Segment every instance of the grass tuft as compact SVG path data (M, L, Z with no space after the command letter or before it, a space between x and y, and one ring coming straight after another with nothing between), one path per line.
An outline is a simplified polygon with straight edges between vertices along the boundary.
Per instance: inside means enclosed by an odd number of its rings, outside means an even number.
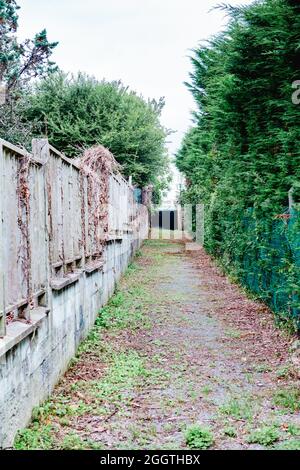
M53 434L53 427L50 425L43 426L39 426L38 423L34 423L31 428L29 428L18 431L14 444L14 448L17 450L48 450L52 449L53 443L52 432Z
M223 430L224 435L229 437L233 438L237 437L237 433L236 429L232 426L226 426Z
M253 414L253 410L251 405L249 401L241 400L239 400L231 398L227 403L225 403L219 407L220 412L228 416L231 416L239 420L247 420L252 418Z
M213 435L209 428L198 425L192 425L186 430L185 437L187 446L191 449L202 449L202 450L210 448L214 442Z
M280 434L278 430L275 426L264 426L262 427L257 429L250 434L247 440L250 443L256 443L265 446L269 446L273 444L275 442L279 440L280 436Z
M275 392L274 397L274 403L275 405L288 410L293 413L300 410L300 389L296 388L289 388L287 389L282 389Z
M300 440L294 439L290 440L288 440L283 442L279 444L274 448L277 450L300 450Z

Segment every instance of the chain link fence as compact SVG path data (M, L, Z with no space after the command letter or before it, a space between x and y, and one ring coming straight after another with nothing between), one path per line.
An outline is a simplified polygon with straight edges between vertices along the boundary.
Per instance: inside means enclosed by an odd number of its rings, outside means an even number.
M241 278L242 283L266 302L277 315L279 320L287 320L292 323L296 329L300 331L300 218L299 211L295 209L287 210L272 221L265 224L255 218L253 209L248 209L247 214L244 219L243 224L245 232L245 240L251 240L245 247L240 263L242 267Z

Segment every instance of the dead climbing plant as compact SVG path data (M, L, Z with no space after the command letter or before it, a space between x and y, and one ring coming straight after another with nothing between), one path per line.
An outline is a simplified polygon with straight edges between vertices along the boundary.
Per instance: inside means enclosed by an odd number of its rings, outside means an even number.
M111 173L118 171L120 167L116 161L112 153L103 146L98 145L84 151L83 155L78 161L82 174L87 177L87 193L88 215L88 231L89 237L93 239L95 244L93 256L101 256L104 245L108 238L109 206L109 182ZM83 217L83 224L85 219Z
M29 176L29 170L31 162L31 154L24 154L19 161L20 162L17 176L18 178L17 192L18 202L18 224L21 234L21 239L22 241L19 247L18 257L21 259L22 272L26 281L26 286L29 308L33 308L32 276L31 275L31 252L29 228L30 222L30 199Z

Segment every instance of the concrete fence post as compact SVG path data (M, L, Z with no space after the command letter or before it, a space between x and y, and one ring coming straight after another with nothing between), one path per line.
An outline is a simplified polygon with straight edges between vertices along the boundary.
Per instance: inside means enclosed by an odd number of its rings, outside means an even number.
M6 331L5 310L5 289L4 274L3 259L4 247L3 226L3 197L2 193L4 185L4 169L3 158L4 160L3 152L3 148L0 140L0 192L1 190L0 199L0 338L4 336Z

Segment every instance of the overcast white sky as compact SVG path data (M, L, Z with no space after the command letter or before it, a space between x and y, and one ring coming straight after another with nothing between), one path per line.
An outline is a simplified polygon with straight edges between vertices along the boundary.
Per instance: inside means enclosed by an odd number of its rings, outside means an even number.
M31 37L46 26L49 40L60 42L55 52L54 59L63 70L72 72L83 71L100 79L105 78L109 80L119 79L144 96L157 99L163 95L166 100L166 106L163 112L162 121L165 126L176 131L170 138L170 150L171 154L179 147L182 136L190 125L190 112L193 107L193 100L183 83L188 77L191 66L188 58L191 49L203 40L223 29L226 20L222 11L209 11L223 0L19 0L20 38ZM251 0L227 0L232 5L251 3Z

